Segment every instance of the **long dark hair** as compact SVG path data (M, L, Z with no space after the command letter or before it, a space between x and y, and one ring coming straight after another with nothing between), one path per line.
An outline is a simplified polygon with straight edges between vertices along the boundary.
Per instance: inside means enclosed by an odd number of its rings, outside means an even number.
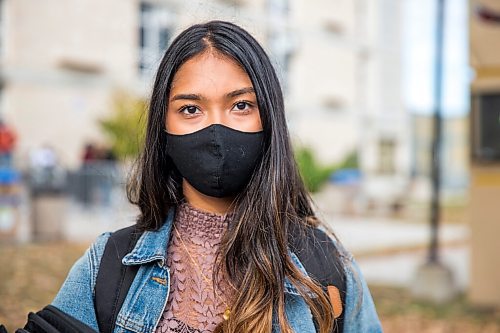
M156 76L149 108L145 145L128 186L128 199L141 208L137 225L144 230L156 230L163 224L168 210L183 199L180 176L166 152L165 118L172 79L181 65L194 56L206 52L214 52L235 60L246 72L252 81L255 91L264 133L264 149L262 157L245 189L233 201L234 218L221 242L214 275L223 272L228 276L230 284L238 290L233 302L230 319L224 323L223 332L271 332L274 312L283 333L292 332L285 314L284 282L286 277L295 285L311 309L322 333L330 332L333 325L332 309L327 297L320 286L303 275L293 263L288 253L290 229L298 227L306 229L315 220L310 198L297 169L286 124L283 97L278 78L266 53L255 39L246 31L234 24L221 21L212 21L207 23L194 25L183 31L172 43L163 57Z

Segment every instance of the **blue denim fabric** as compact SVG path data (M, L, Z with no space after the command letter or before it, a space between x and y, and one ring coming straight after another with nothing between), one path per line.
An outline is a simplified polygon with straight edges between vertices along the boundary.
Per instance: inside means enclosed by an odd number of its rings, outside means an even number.
M137 275L118 315L114 333L127 332L154 332L163 312L168 298L170 282L169 268L165 266L167 250L175 209L171 209L163 226L157 231L148 231L143 234L132 251L123 258L123 265L140 265ZM97 331L98 327L94 307L94 288L101 257L110 233L106 233L101 235L79 260L74 264L61 288L52 303L56 307L80 320ZM344 311L344 333L377 333L382 331L372 298L358 266L352 257L346 251L341 248L344 255L347 293ZM315 333L311 311L295 287L287 280L285 284L285 303L287 317L293 330L298 333ZM295 254L289 252L292 260L302 272L307 273ZM279 328L274 325L273 333L279 333Z

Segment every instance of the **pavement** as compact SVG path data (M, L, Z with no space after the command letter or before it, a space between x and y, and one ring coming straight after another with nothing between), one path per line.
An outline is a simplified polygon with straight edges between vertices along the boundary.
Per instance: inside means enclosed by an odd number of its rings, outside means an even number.
M336 235L348 250L353 253L368 283L373 284L406 287L410 287L418 267L426 262L427 255L426 251L430 233L428 224L409 223L401 220L375 217L358 217L329 215L322 217L332 228ZM103 208L90 207L86 208L73 203L69 204L66 212L67 216L64 232L66 239L70 241L89 243L102 232L115 230L133 224L138 212L137 209L127 203L125 197L117 197L113 207ZM469 280L469 250L468 243L469 231L467 225L445 224L440 227L440 260L451 269L454 274L456 286L461 290L466 290Z
M418 223L408 223L404 221L374 218L330 217L328 222L347 249L353 253L367 281L371 284L404 287L409 287L413 284L417 269L427 261L428 255L428 245L430 237L430 229L428 224ZM468 243L469 231L467 225L442 224L439 231L439 241L440 247L439 256L440 262L449 268L453 273L455 286L461 291L466 291L469 281L469 257L470 253Z

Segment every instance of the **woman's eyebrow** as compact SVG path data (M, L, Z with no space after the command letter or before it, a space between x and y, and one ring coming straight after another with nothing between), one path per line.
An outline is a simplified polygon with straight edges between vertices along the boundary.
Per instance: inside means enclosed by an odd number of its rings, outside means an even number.
M249 93L255 93L255 91L253 87L248 87L240 89L227 93L226 96L228 98L233 98L238 96L241 95Z
M202 100L203 96L199 94L178 94L173 96L170 100L172 102L178 100ZM253 87L245 87L247 88L243 88L232 91L226 94L226 98L233 98L244 94L251 93L255 93L255 91Z
M198 94L177 94L170 99L171 102L177 100L201 100L202 98L202 96Z

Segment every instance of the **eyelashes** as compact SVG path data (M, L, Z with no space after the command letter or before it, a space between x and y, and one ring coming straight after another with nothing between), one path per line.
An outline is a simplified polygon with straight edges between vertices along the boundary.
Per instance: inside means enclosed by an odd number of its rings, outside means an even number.
M239 113L246 114L252 111L255 107L255 103L245 100L241 100L234 103L231 108L231 111L235 111ZM185 105L178 109L178 113L180 113L189 118L194 117L202 113L202 112L199 106L194 104Z
M198 107L195 105L186 105L181 108L180 108L178 112L181 113L193 115L195 114L197 110L200 111ZM187 113L185 112L186 110L187 112Z

